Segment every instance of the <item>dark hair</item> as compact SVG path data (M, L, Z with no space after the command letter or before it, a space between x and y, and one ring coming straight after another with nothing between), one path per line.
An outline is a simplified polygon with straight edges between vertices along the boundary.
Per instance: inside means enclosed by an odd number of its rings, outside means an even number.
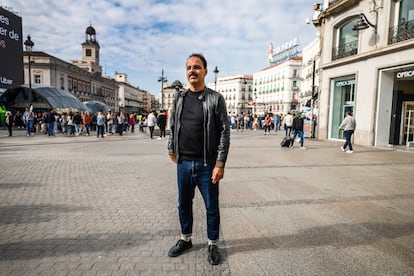
M202 55L204 54L198 53L192 53L188 58L188 59L192 57L197 57L201 60L203 64L205 69L207 69L207 62L204 56Z

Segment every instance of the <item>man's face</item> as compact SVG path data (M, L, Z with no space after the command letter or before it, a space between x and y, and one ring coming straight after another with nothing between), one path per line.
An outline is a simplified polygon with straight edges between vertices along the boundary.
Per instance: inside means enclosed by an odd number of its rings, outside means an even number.
M194 86L199 86L204 84L205 77L207 74L207 70L204 66L200 58L196 57L190 57L187 61L186 65L186 69L187 79L190 84Z

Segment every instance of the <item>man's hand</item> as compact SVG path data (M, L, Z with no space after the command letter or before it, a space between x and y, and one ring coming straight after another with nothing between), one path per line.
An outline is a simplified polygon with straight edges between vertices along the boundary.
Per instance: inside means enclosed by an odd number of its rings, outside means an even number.
M169 155L169 156L172 161L172 162L176 163L176 156L174 155Z
M214 167L212 174L212 183L215 184L219 182L224 176L224 168L222 167Z

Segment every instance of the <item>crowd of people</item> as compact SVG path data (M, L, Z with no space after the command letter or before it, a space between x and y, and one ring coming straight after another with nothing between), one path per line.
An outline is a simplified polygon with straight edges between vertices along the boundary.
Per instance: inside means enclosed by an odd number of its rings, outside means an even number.
M150 137L153 138L154 127L158 126L160 130L160 135L159 139L165 139L165 133L167 118L167 111L161 110L159 114L154 111L147 115L146 113L142 114L106 111L108 112L101 111L95 113L87 111L62 112L58 113L55 109L51 108L49 110L41 112L35 112L32 106L25 108L25 112L16 111L14 114L10 111L5 112L4 125L8 130L8 136L13 136L13 129L25 129L28 137L39 134L54 136L58 133L70 136L76 136L83 135L90 136L95 131L98 138L116 134L121 135L127 132L134 133L136 124L140 131L145 132L147 126L150 131Z
M229 115L229 119L231 128L241 132L245 130L251 130L255 131L260 130L264 131L264 135L270 135L271 131L277 132L283 130L285 133L285 137L291 137L290 148L293 148L295 138L298 137L298 142L300 142L300 149L305 149L304 144L305 113L292 111L285 114L279 114L267 113L263 115L243 114L235 114ZM316 123L316 118L314 117L312 123L314 127ZM314 131L311 130L311 137L314 137Z

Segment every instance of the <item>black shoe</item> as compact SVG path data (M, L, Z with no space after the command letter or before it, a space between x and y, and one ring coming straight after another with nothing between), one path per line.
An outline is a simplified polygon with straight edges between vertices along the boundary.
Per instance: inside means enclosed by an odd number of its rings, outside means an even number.
M183 240L180 239L176 244L176 245L171 248L168 253L168 256L172 257L176 257L180 255L186 250L191 248L192 247L192 243L191 240L187 242Z
M208 250L208 260L211 265L218 265L220 261L220 253L218 248L217 245L209 245Z

